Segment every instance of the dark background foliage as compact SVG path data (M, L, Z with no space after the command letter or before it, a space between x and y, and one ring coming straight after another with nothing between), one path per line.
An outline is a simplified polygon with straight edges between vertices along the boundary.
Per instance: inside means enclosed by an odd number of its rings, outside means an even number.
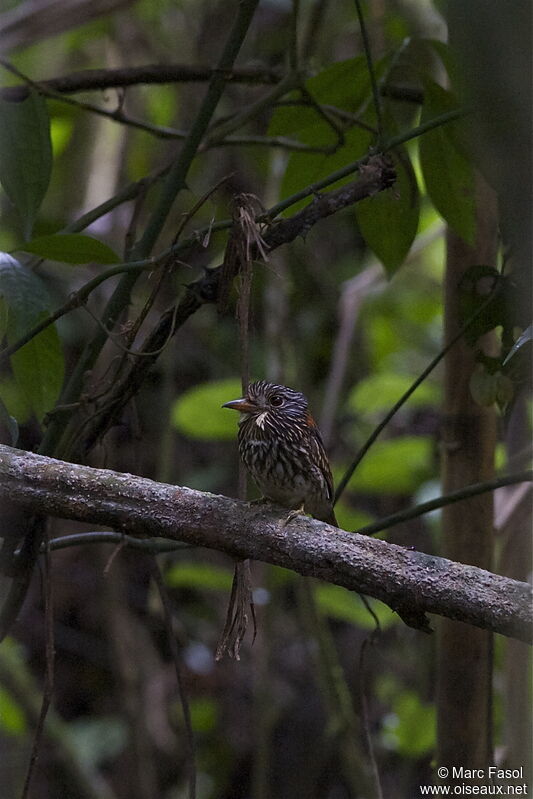
M250 333L250 372L304 390L324 434L336 483L372 430L442 347L446 229L470 245L476 240L476 182L480 172L498 193L501 228L498 259L484 273L467 273L463 318L477 312L487 296L479 282L503 271L504 299L482 315L468 345L473 352L481 335L494 330L491 355L479 356L471 383L474 399L490 410L498 429L495 468L513 472L527 464L527 355L531 334L504 367L503 360L529 322L530 78L527 3L417 2L362 2L381 101L381 145L404 136L390 155L398 174L395 186L319 222L306 235L254 264ZM163 314L190 283L223 261L228 232L215 226L230 217L235 193L254 194L259 213L368 154L379 126L355 3L261 2L210 125L152 252L155 257L171 245L182 222L188 244L160 280L161 266L141 272L97 361L83 375L74 408L49 416L58 399L118 282L116 277L99 284L83 307L64 315L4 363L0 383L0 418L4 443L216 493L237 495L236 421L220 404L240 395L240 349L234 289L225 313L206 303L168 340L134 399L90 451L84 450L86 430L111 393L127 348L138 350ZM213 659L225 616L233 563L209 550L186 550L157 556L172 603L195 740L199 798L366 797L356 777L367 772L370 736L384 796L412 797L435 776L437 639L406 627L387 606L371 601L382 630L360 655L376 624L357 596L334 585L316 584L311 605L296 574L263 564L252 565L258 632L253 647L250 632L238 662ZM46 96L34 93L22 103L1 95L0 169L2 214L0 280L0 332L8 346L102 271L133 257L128 247L154 216L161 180L147 181L146 193L85 216L131 183L153 176L172 160L195 121L208 84L201 78ZM54 552L50 575L54 594L55 688L31 793L35 798L88 796L177 799L188 794L186 730L164 620L147 555L121 547L86 544ZM201 66L209 77L233 25L238 3L102 0L90 3L14 3L0 14L0 44L15 68L36 82L85 70L173 64ZM341 527L351 530L440 494L443 375L438 367L394 418L354 473L336 509ZM46 668L42 581L37 573L20 617L0 649L0 780L5 798L21 794ZM526 768L529 730L528 655L495 636L493 738L496 762ZM522 580L529 554L523 510L528 496L511 488L498 491L494 570ZM387 530L387 541L443 555L441 515L437 512ZM458 108L457 118L419 136L408 131ZM60 520L49 521L49 537L93 530ZM157 285L157 295L134 342L127 335ZM301 81L272 96L281 78L298 71ZM3 86L24 83L2 67ZM314 197L284 209L287 218ZM325 641L316 640L315 607ZM55 427L55 448L42 443Z

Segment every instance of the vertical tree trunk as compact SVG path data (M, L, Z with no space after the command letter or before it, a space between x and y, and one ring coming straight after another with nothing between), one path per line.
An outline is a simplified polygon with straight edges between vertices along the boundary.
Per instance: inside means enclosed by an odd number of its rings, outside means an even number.
M450 620L441 620L438 633L437 733L438 763L449 767L486 768L492 759L491 709L492 641L490 633ZM472 399L469 388L469 380L475 365L474 351L461 339L446 357L443 444L443 494L448 493L468 484L486 480L493 476L494 451L496 439L496 417L493 409L480 407ZM450 231L447 237L447 259L445 285L445 341L449 341L460 329L459 308L459 283L466 270L476 264L495 264L497 223L494 198L489 188L478 180L477 205L478 226L476 243L472 248ZM491 494L484 494L469 500L447 506L443 513L443 555L452 560L491 569L493 545L493 503ZM485 340L482 344L485 351L490 342Z
M530 786L533 781L533 737L531 695L531 672L532 658L531 647L510 638L504 641L505 650L503 668L505 767L516 768L523 767L524 782ZM533 542L531 536L531 502L533 494L530 486L524 485L514 487L513 491L501 503L498 533L502 541L500 559L497 569L498 573L527 582L531 570ZM506 439L507 453L511 470L518 470L529 465L529 453L523 442L529 442L528 390L522 390L517 398L506 429Z

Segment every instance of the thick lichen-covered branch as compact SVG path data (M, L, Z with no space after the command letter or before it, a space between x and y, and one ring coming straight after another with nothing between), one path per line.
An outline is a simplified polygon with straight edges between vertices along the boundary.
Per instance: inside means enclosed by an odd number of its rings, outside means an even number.
M275 507L257 507L225 497L155 482L128 474L75 465L0 445L0 499L19 503L29 511L107 526L126 533L148 537L157 536L219 550L233 557L265 561L363 593L385 602L405 618L435 613L526 641L531 641L531 609L532 591L529 585L479 569L356 534L338 530L320 522L302 517L286 526L280 525L287 512Z

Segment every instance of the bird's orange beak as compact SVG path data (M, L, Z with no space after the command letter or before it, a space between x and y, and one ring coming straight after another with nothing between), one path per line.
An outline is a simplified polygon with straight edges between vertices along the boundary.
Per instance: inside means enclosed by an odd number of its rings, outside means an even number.
M250 413L257 410L256 406L246 398L240 398L223 404L221 407L224 407L236 410L242 413Z

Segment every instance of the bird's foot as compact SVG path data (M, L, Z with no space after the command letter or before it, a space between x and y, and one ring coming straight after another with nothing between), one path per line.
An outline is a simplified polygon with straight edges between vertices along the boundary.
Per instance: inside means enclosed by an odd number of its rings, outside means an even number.
M281 526L284 527L286 526L297 517L305 513L303 503L299 508L292 510L285 519L281 522Z
M249 506L258 506L270 503L272 501L267 498L268 497L263 496L262 497L254 499L255 500L249 500L248 503Z

